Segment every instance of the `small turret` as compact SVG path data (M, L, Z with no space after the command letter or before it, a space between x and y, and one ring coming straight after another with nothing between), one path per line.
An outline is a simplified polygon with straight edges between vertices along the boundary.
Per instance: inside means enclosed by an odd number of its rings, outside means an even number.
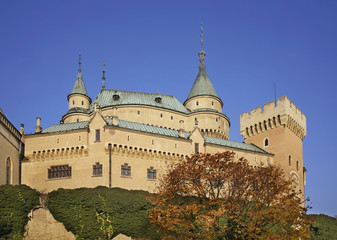
M73 108L85 109L89 109L91 103L91 99L88 95L82 78L81 71L81 54L79 54L79 66L77 78L72 91L68 96L69 108L69 110Z
M204 59L207 53L203 49L203 29L201 24L201 50L198 54L200 63L199 67L199 71L195 81L185 102L184 103L185 107L191 110L191 111L199 109L212 109L222 113L222 108L223 104L222 100L219 98L206 72L206 68L204 64Z

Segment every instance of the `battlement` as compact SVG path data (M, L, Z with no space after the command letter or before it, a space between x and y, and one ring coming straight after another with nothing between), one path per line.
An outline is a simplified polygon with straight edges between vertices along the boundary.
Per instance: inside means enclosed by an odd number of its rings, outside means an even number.
M240 115L240 133L245 139L261 132L267 131L280 126L287 127L291 130L302 139L306 136L306 117L295 105L287 96L283 96L277 99L277 103L275 106L275 101L268 102L261 107L254 108L249 112L244 113Z

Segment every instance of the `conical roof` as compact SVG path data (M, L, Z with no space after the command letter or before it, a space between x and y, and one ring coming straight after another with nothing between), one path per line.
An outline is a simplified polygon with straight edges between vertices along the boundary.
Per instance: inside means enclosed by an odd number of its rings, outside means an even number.
M81 94L87 96L88 96L84 83L82 77L81 72L79 72L77 76L77 78L72 91L70 94Z
M200 64L198 74L186 101L193 97L198 96L204 95L217 97L218 99L218 96L206 72L204 64Z

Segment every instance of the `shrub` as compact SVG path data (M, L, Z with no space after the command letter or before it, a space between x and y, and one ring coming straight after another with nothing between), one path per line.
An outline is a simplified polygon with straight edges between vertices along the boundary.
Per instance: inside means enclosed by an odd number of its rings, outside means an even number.
M23 235L24 231L24 227L28 221L28 214L33 208L35 206L39 204L39 193L25 185L18 186L8 185L2 185L0 188L0 239L21 239Z

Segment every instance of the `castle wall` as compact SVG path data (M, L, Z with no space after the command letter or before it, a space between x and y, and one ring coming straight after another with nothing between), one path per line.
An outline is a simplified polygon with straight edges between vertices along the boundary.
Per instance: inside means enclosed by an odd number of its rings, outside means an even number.
M2 113L0 113L0 185L7 183L7 160L9 160L10 165L10 169L9 184L19 184L19 175L20 153L22 145L20 147L21 139L21 135Z

